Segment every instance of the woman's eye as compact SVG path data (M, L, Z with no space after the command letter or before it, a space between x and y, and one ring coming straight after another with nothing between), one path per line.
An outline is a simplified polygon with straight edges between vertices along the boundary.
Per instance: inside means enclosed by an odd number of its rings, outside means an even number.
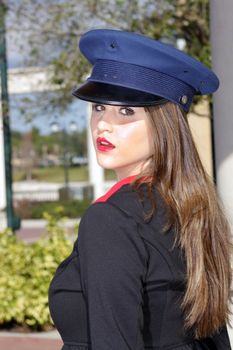
M92 110L99 112L104 110L104 106L102 105L97 104L93 104L92 106Z
M128 107L122 107L121 109L120 107L120 112L124 115L128 115L126 116L133 115L135 113L133 109Z

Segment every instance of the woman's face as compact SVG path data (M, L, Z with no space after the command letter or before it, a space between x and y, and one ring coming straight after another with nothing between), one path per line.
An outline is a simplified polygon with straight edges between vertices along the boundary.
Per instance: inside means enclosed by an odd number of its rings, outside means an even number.
M97 160L100 166L107 169L113 169L116 173L119 180L128 176L140 174L143 169L149 164L153 151L152 137L150 133L151 127L148 117L143 107L133 107L117 106L98 104L92 104L91 128L93 141L96 152Z

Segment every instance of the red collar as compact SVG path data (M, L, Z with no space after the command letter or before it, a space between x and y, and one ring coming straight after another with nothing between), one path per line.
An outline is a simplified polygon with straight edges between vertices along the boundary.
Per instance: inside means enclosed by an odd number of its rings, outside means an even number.
M104 202L122 187L123 185L131 183L136 177L136 175L132 175L132 176L127 177L119 181L115 184L102 196L97 199L96 199L95 203L98 202Z

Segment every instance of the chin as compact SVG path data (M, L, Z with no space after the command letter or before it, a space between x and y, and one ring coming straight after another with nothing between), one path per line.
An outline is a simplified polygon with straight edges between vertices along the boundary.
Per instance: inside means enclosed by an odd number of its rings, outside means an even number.
M99 166L105 169L114 170L114 166L113 166L107 162L103 161L102 161L97 158L97 162Z

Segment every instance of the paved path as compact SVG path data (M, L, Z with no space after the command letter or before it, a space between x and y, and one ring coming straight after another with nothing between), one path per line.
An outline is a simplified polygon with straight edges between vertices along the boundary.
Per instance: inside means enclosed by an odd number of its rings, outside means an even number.
M0 332L0 350L60 350L63 344L57 331L50 332L36 333L31 334L27 334L8 332Z
M46 221L44 220L23 220L21 223L21 228L18 230L16 232L17 237L29 243L36 241L45 230L46 225ZM74 227L79 223L80 219L70 219L64 222L64 227L66 227L68 232L73 233L74 233Z

